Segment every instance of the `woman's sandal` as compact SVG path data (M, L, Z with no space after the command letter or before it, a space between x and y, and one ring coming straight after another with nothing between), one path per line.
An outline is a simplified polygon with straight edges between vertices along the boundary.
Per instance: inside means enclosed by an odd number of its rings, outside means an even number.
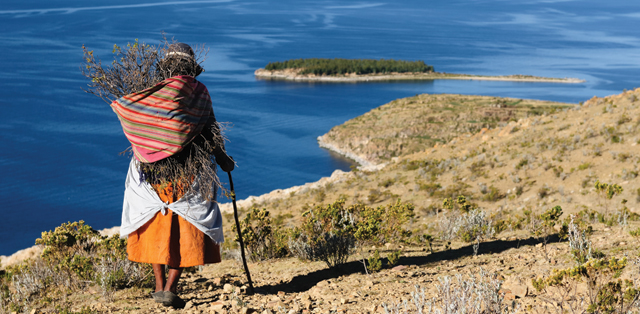
M164 291L158 291L156 292L150 293L151 296L156 303L163 303L164 305L165 297Z
M164 291L164 298L162 302L164 306L171 306L175 308L182 308L187 304L182 299L172 292L170 291Z

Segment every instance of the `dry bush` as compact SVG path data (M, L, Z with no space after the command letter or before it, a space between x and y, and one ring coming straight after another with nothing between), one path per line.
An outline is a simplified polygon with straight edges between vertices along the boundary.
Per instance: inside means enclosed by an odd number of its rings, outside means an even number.
M437 296L427 300L425 289L416 286L415 292L411 293L412 298L411 301L405 301L389 305L382 304L386 314L414 313L427 314L478 314L493 313L497 314L516 313L519 311L519 306L515 303L507 304L504 299L504 293L501 292L502 281L498 279L496 274L490 274L480 268L479 274L475 277L465 279L460 275L453 277L446 276L439 278L439 284L436 284L437 290Z
M357 246L378 245L389 242L400 242L408 239L411 233L403 227L413 215L414 207L411 203L403 203L399 200L394 203L373 208L363 204L357 204L345 207L345 200L341 199L331 204L323 206L318 205L303 214L301 226L290 231L289 250L293 255L306 260L320 260L325 262L330 268L345 263Z
M446 199L443 203L444 207L450 209L449 213L443 215L438 219L437 224L442 240L449 241L458 238L465 242L473 242L474 255L477 255L480 243L485 240L493 237L495 233L495 229L492 225L492 220L488 218L486 212L477 208L475 204L470 203L463 197L459 197L456 203L450 199ZM458 211L453 211L457 203L462 214Z
M103 66L101 60L95 56L93 52L83 45L84 62L80 69L83 76L90 80L85 91L99 97L109 104L116 99L128 94L146 89L156 84L182 70L183 65L177 62L159 62L165 57L169 45L176 42L174 38L170 40L164 35L161 43L155 46L144 43L139 43L137 39L123 47L114 45L113 52L113 61L107 66ZM194 47L195 63L200 64L205 60L208 50L203 45Z
M288 254L287 243L288 232L278 227L273 226L270 213L266 208L260 209L252 207L244 218L240 223L244 243L252 261L259 261L274 258L284 257ZM233 231L237 232L235 225L232 225ZM239 240L236 234L235 241Z
M638 283L627 279L623 280L619 278L627 264L626 258L620 260L616 258L606 259L594 259L570 269L560 270L556 269L551 276L531 280L533 285L542 294L538 297L548 303L552 309L545 308L543 313L602 313L617 314L637 312L640 305L640 292ZM586 289L580 289L578 285L586 285Z
M0 296L2 300L0 304L4 308L8 307L17 312L25 311L31 308L37 307L44 297L57 296L59 291L78 291L92 285L98 286L107 300L111 299L114 290L134 286L150 286L152 279L150 266L146 264L139 264L131 262L126 258L126 240L120 239L118 234L108 238L102 237L93 229L81 222L64 223L53 231L43 232L42 237L35 242L44 246L42 256L8 268L0 280ZM8 291L16 291L13 293L5 293Z

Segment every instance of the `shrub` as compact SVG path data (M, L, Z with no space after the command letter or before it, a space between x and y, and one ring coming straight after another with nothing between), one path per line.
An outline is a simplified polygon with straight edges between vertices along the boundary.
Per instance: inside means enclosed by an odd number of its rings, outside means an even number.
M495 202L506 197L506 194L502 193L499 189L493 186L490 186L488 192L483 196L483 200L490 202Z
M388 264L390 267L394 266L398 263L402 252L401 250L397 250L388 254L387 258L388 260Z
M539 188L537 192L539 198L542 199L546 197L550 194L550 189L545 183L545 185Z
M616 195L617 195L623 192L623 188L617 184L612 184L602 183L598 180L595 184L595 188L598 194L603 198L610 200Z
M538 291L545 292L548 297L542 299L558 308L560 313L571 309L575 312L582 304L582 300L586 301L586 308L581 309L588 313L627 313L632 309L638 307L638 300L640 292L632 281L618 279L627 264L626 258L621 260L614 258L608 259L594 259L570 269L560 270L555 269L551 276L544 278L532 279L532 284ZM577 288L577 282L585 281L587 288L586 295L581 295Z
M639 229L629 231L629 234L634 237L640 237L640 228L637 228Z
M329 267L333 267L345 263L355 247L354 224L351 213L344 206L345 200L339 200L326 206L318 206L304 213L303 213L301 226L293 231L292 237L288 244L293 254L302 259L324 261Z
M444 199L443 204L444 209L448 209L452 210L456 208L466 213L473 209L477 207L477 205L472 203L468 201L466 197L462 195L459 195L456 200L455 203L452 199L448 198Z
M476 276L464 279L460 274L454 277L447 276L438 278L439 284L436 284L437 292L435 297L428 299L427 298L425 289L417 286L415 290L411 295L411 302L406 301L388 305L383 303L382 307L387 314L412 313L439 314L456 314L460 313L473 314L496 313L506 314L517 313L519 309L515 304L509 304L504 297L504 292L501 291L502 283L497 274L491 274L481 269Z
M594 185L597 193L604 202L605 211L609 211L609 202L613 197L622 193L623 192L623 188L617 184L613 184L601 183L598 179Z
M378 250L375 250L374 254L368 258L368 262L366 267L369 272L374 273L380 271L382 268L382 263L380 259L380 255Z
M122 288L136 286L141 287L150 285L153 279L150 265L130 262L126 257L126 240L120 239L118 234L108 238L102 237L91 227L81 221L64 223L53 231L43 232L41 238L36 240L36 244L45 245L41 257L33 260L28 260L19 265L9 267L3 278L11 278L11 283L0 278L0 294L7 286L16 291L10 299L3 294L3 302L14 308L26 309L34 306L33 302L40 302L43 295L53 293L59 289L66 291L76 289L80 289L88 285L95 284L101 289L105 298L110 299L114 290Z
M324 206L317 206L303 214L301 226L292 230L288 245L292 253L299 258L310 260L320 260L326 262L330 268L346 262L358 243L359 245L372 244L379 245L383 243L405 241L412 233L402 227L413 216L414 206L409 203L402 203L399 199L394 203L374 208L361 204L357 204L345 207L345 200L341 199L331 204Z
M70 276L74 275L83 280L90 280L93 276L93 260L88 257L96 247L96 242L100 237L97 231L89 226L84 224L84 221L69 223L64 223L53 231L48 231L42 232L41 238L37 239L35 244L44 245L45 247L41 256L44 260L54 267L56 271L63 272L67 272Z
M458 234L463 241L466 242L479 241L479 240L491 238L496 231L492 228L491 220L487 218L486 212L479 209L476 209L466 214L461 217L462 218Z
M446 241L458 238L466 242L471 242L475 241L474 248L474 255L477 254L480 242L491 237L495 234L495 230L492 226L492 221L487 218L487 214L483 211L479 209L474 209L462 215L455 213L451 213L447 215L443 215L438 221L438 225L440 230L441 238Z
M570 251L573 256L575 261L579 264L583 264L587 261L592 257L592 248L590 240L588 239L588 235L587 231L579 229L577 224L574 223L574 216L572 215L570 221L568 225L567 236L569 243Z
M438 183L420 183L419 186L419 190L424 191L425 191L430 195L428 196L433 196L436 192L437 191L441 189L443 187Z
M243 240L250 257L254 261L258 261L273 258L282 257L288 255L287 246L287 240L286 232L279 228L273 229L269 211L264 208L260 209L253 207L249 211L245 217L240 223L242 231ZM237 234L235 241L238 241ZM235 232L235 224L234 229Z

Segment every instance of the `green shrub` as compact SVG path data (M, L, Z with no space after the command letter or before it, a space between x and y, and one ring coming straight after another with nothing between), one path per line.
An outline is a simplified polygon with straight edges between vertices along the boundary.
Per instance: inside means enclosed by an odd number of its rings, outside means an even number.
M629 234L634 237L640 237L640 228L637 228L639 229L629 231Z
M387 258L388 260L388 265L391 267L395 266L399 261L402 252L401 250L397 250L388 254Z
M488 192L483 196L483 200L490 202L495 202L502 199L506 197L506 194L502 193L499 189L493 186L490 186Z
M357 204L346 207L344 198L331 204L324 206L317 206L303 214L301 226L292 230L289 246L292 253L302 259L324 261L330 267L345 263L357 244L364 245L374 244L379 245L383 243L405 241L412 233L402 227L413 216L414 206L409 203L403 203L399 200L394 203L374 208L361 204Z
M551 234L555 233L554 227L559 221L560 216L563 214L562 208L560 206L556 206L541 214L538 218L541 222L535 226L533 232L535 236L541 236L545 246Z
M382 187L387 188L395 183L395 180L391 178L389 178L379 183L378 186Z
M436 191L440 190L443 187L438 183L433 182L431 183L419 183L419 190L424 191L425 191L430 195L428 196L432 196L434 195Z
M273 258L285 257L288 253L287 246L287 237L286 232L279 228L273 229L269 211L264 208L260 209L253 207L249 211L245 217L240 223L242 231L243 240L250 257L254 261L258 261ZM238 241L238 236L236 235L235 241Z
M495 231L492 227L491 220L486 217L486 213L479 209L475 209L467 213L463 216L458 231L458 236L465 242L471 242L475 241L478 243L485 239L492 237Z
M623 188L617 184L613 184L601 183L599 180L595 182L595 188L598 194L602 197L606 199L610 200L615 196L620 194L623 192Z
M100 236L97 231L80 221L71 223L64 223L53 231L43 232L41 238L37 239L35 243L45 246L41 257L28 260L20 264L8 268L6 272L0 277L0 294L2 298L1 307L9 306L16 312L20 309L37 307L39 302L51 302L51 296L56 297L59 291L66 292L84 288L89 285L97 285L101 290L104 297L110 300L115 289L135 286L139 287L150 286L153 280L151 265L145 264L139 264L131 262L127 259L126 248L126 240L122 239L117 235L108 238ZM7 295L7 289L13 289L16 293ZM11 278L10 282L5 278Z
M466 213L475 208L477 208L477 205L468 201L466 197L462 195L459 195L456 200L455 203L453 200L449 198L445 198L443 202L443 208L452 210L454 209L458 209L461 211Z
M380 259L380 255L378 250L375 250L374 254L368 258L367 262L368 262L366 267L369 272L374 273L380 271L382 268L382 262Z
M36 240L36 244L44 245L44 249L41 257L58 271L76 275L83 280L90 280L93 276L93 267L94 259L87 257L96 249L96 241L100 238L99 233L89 226L84 224L84 221L69 223L64 223L53 231L48 231L42 232L41 238Z
M618 279L627 264L626 258L621 260L614 258L608 259L593 259L576 267L563 270L555 270L551 276L531 280L533 285L538 291L551 295L551 288L554 288L558 297L552 300L558 308L571 308L576 310L583 306L580 300L586 301L586 308L582 308L588 313L627 313L637 305L640 292L632 281ZM585 282L588 290L582 296L577 289L577 282Z
M344 208L345 200L339 200L331 204L324 206L317 206L307 212L303 213L301 226L294 229L289 246L293 254L303 259L324 261L329 267L333 267L345 263L355 247L355 240L354 231L355 227L348 208Z

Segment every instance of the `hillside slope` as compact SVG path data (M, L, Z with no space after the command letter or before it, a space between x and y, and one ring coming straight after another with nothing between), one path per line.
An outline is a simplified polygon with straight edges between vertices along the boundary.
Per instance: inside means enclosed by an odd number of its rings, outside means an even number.
M292 257L249 263L258 294L249 296L244 293L244 277L230 241L225 244L226 257L222 264L206 266L203 271L189 274L180 288L188 306L180 313L384 313L384 306L397 306L401 314L404 300L408 301L409 313L415 312L412 299L424 293L425 300L433 300L437 306L460 300L461 286L468 285L473 301L480 305L490 297L503 298L503 306L515 301L523 312L554 313L561 305L587 309L589 290L584 281L567 283L566 288L538 290L531 280L551 276L554 270L571 268L579 264L569 241L559 239L556 234L563 222L576 221L593 257L629 258L620 275L640 289L638 239L629 234L640 226L637 216L640 199L637 144L640 139L640 89L608 97L591 99L580 105L543 104L539 111L525 106L490 125L468 122L493 103L512 103L516 100L489 97L450 95L423 95L395 101L332 130L334 139L357 140L366 136L388 138L388 145L374 146L383 151L395 151L395 155L377 154L374 148L365 155L373 164L383 160L387 165L377 170L360 169L347 173L336 171L331 178L239 202L242 216L252 207L264 208L271 212L273 227L287 228L298 225L303 212L314 206L345 199L348 204L363 203L373 207L401 200L415 205L414 215L405 227L415 236L433 236L431 242L407 241L359 249L344 267L329 270L323 262L304 262ZM54 304L63 304L76 311L86 305L93 312L173 312L153 303L143 289L126 289L115 292L116 302L107 302L95 288L54 297L36 308L41 312L51 311ZM459 227L457 217L469 217L468 213L443 206L443 200L463 196L483 213L495 232L478 241L478 248L450 231ZM458 111L467 116L447 115L441 120L454 135L424 122L430 115L411 114L436 107L445 113L447 105L429 105L430 98L469 103L469 108ZM403 251L397 267L385 267L375 274L366 274L360 259L371 256L378 249L385 265L394 250ZM561 206L563 213L551 233L540 232L544 221L541 214L555 206ZM622 187L609 198L595 189L596 181ZM433 146L424 140L415 146L404 138L420 138L420 131L440 140ZM224 214L226 239L233 239L232 215ZM388 131L382 126L407 125L413 133L396 129ZM604 272L598 278L605 284L614 274ZM367 124L379 126L374 131L364 128ZM408 136L388 136L403 131Z

